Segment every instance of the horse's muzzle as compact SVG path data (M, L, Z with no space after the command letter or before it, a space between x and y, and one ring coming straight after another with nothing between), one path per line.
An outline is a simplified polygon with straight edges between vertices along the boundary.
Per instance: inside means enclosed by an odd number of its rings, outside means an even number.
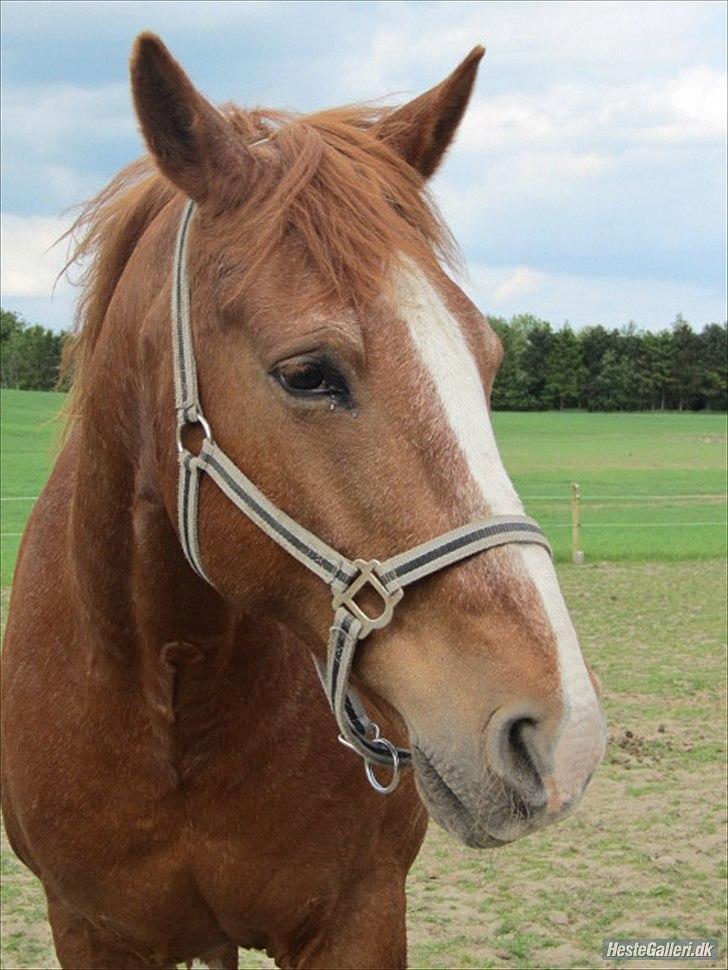
M494 847L520 838L566 816L577 804L603 754L605 741L602 736L585 745L584 756L578 759L567 785L563 784L561 773L556 773L540 757L536 726L525 718L493 720L485 757L474 764L468 757L457 758L435 750L430 752L417 745L413 746L413 762L418 790L431 816L459 840L472 847Z

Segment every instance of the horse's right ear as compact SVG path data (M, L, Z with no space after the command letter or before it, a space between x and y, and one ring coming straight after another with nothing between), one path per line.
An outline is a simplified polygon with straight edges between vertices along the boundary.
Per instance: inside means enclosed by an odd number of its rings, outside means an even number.
M220 113L199 93L160 39L152 33L144 32L137 37L132 51L130 67L134 103L145 141L163 174L189 197L200 203L219 193L230 179L241 172L248 155Z

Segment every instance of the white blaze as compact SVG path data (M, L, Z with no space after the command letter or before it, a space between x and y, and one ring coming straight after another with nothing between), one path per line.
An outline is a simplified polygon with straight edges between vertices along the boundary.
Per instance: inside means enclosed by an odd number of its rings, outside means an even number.
M425 274L412 267L399 272L395 281L395 297L398 314L406 321L412 341L436 389L445 415L485 504L493 515L523 514L523 507L501 461L495 440L481 377L461 327ZM599 726L599 742L601 748L601 717L595 691L586 669L573 625L565 605L551 559L542 546L513 546L511 551L539 595L557 645L562 694L565 711L563 735L556 751L555 780L564 797L568 795L569 777L584 778L578 760L596 761L583 744L583 734Z

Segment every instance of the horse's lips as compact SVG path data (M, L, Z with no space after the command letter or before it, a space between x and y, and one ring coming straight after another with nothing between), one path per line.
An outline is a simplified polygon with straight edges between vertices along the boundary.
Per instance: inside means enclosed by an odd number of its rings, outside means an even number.
M470 847L477 848L495 847L506 844L506 840L495 837L479 826L473 816L456 793L447 783L430 759L416 744L412 749L416 783L422 799L434 820L453 835Z

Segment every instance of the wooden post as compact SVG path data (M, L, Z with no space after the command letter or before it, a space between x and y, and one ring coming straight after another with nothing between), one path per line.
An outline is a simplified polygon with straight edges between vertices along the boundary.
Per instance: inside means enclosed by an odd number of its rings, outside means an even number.
M572 483L571 490L572 539L572 563L575 565L580 565L584 563L584 553L581 547L581 525L580 502L580 486L576 483Z

